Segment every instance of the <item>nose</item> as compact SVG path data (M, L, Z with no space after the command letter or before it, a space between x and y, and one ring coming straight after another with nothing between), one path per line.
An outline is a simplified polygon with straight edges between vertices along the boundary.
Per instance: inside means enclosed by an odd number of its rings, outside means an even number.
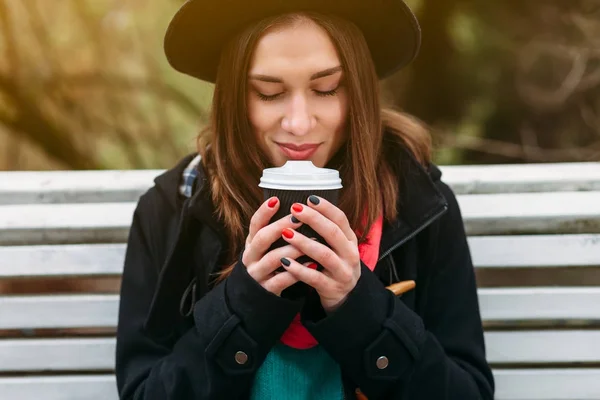
M313 129L316 124L316 118L311 113L306 95L298 94L291 97L289 106L286 111L281 123L282 129L296 136L302 136L308 134Z

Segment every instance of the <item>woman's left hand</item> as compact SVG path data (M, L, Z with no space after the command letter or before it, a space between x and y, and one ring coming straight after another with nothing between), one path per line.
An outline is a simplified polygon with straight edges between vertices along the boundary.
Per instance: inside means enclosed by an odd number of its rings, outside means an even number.
M286 258L281 260L284 267L299 280L313 287L320 296L322 306L326 312L332 312L345 302L349 294L355 287L361 275L361 265L358 247L357 236L351 228L345 213L325 199L315 196L310 196L306 205L296 203L291 208L292 215L315 230L329 244L330 248L289 228L284 229L282 233L283 238L313 260L323 266L323 271L318 271L307 267L295 261Z

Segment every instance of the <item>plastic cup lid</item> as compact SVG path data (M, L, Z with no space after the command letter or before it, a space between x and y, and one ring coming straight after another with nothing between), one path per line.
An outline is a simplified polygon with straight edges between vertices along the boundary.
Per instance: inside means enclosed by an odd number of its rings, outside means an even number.
M316 167L312 162L307 160L298 161L290 160L285 163L282 167L265 169L259 183L259 187L268 189L285 190L334 190L343 188L339 175L339 171L332 169Z

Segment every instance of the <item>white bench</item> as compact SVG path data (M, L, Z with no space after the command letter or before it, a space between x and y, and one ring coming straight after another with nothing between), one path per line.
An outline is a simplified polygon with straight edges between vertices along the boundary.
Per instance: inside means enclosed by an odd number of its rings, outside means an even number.
M496 398L500 400L600 399L600 192L600 163L581 164L467 167L443 167L444 178L457 193L462 209L480 285L479 294L482 315L485 322L488 358L493 367L497 386ZM136 199L148 188L159 171L140 171L0 173L0 398L4 400L42 399L47 400L117 400L113 367L118 301L118 279L121 272L128 229ZM72 292L75 283L81 287L78 292Z

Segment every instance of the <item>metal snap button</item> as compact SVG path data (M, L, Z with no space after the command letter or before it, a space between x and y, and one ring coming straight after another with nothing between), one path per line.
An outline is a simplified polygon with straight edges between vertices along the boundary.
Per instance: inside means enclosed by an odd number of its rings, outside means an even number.
M376 362L376 365L378 369L382 370L387 368L389 364L389 361L387 357L383 356L382 356L378 358Z
M237 364L242 365L246 364L248 360L248 356L245 352L241 351L237 351L235 355L235 360Z

